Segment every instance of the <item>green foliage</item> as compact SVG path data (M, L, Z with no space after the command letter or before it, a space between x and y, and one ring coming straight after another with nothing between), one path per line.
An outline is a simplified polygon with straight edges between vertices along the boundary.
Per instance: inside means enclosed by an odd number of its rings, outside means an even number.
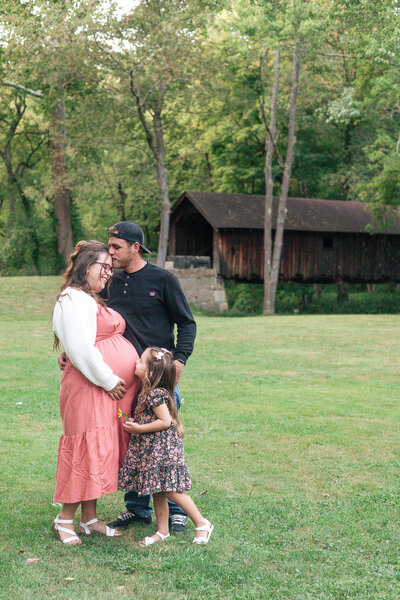
M276 305L277 314L396 314L400 312L400 291L397 287L389 285L377 286L377 291L368 293L364 285L361 290L359 285L347 285L348 299L341 299L338 286L332 284L320 285L317 292L313 286L300 284L287 284L278 287Z
M386 284L376 285L374 292L368 292L365 285L355 284L347 286L347 299L341 299L338 286L334 284L326 284L315 286L308 284L282 284L278 286L276 296L276 314L400 314L400 287ZM261 314L263 305L263 285L251 283L237 283L230 281L225 281L225 288L229 309L227 316L255 315Z
M262 312L263 296L263 288L262 284L255 284L237 283L233 281L225 281L225 289L230 315L241 314L259 314Z
M166 164L171 201L176 200L185 189L233 193L264 193L265 129L259 103L264 97L267 113L273 72L273 50L281 48L281 82L278 109L278 148L282 154L287 142L287 113L293 32L301 35L302 61L298 102L295 155L289 194L296 196L359 200L369 203L377 228L390 221L400 198L399 115L400 89L397 66L400 60L400 40L397 10L392 0L335 1L291 2L236 0L229 2L138 2L126 16L117 16L110 3L93 1L37 2L8 2L1 3L2 35L0 46L0 82L11 81L43 95L40 99L21 89L0 85L0 264L5 273L57 272L60 264L56 248L50 154L51 118L56 100L65 99L67 120L67 181L73 200L74 238L104 238L107 226L123 218L139 221L153 250L157 247L160 204L154 157L149 149L130 88L130 73L133 68L149 104L144 116L150 126L159 101L163 102ZM274 169L275 193L279 192L282 170L276 162ZM165 87L164 97L156 94L161 81ZM19 110L23 113L14 133L13 126ZM242 299L242 305L256 310L250 300Z
M375 223L378 229L384 224L389 226L393 221L397 223L398 217L391 209L398 206L400 194L400 159L398 152L397 144L393 138L386 134L380 134L373 143L364 147L364 152L368 159L368 166L365 170L365 174L362 181L358 184L358 189L361 199L369 204Z

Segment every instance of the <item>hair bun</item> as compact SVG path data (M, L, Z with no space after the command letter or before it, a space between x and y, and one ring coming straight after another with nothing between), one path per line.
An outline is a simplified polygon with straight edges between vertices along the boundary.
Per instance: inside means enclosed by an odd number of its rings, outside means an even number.
M80 252L87 244L88 243L84 240L80 240L75 246L74 250L71 255L70 258L72 261L77 257Z

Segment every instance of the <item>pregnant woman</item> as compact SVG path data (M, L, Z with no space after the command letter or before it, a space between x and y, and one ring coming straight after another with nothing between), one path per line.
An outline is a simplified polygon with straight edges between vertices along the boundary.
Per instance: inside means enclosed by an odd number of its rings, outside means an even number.
M53 323L56 345L61 342L68 357L61 381L60 394L60 409L63 426L63 433L59 444L54 501L63 503L63 508L52 524L52 530L63 544L77 545L82 543L74 531L73 518L80 504L82 513L79 533L89 535L94 532L118 538L120 533L97 520L96 509L97 499L102 495L115 492L118 488L118 468L125 455L130 437L123 429L117 416L119 408L129 417L134 409L141 381L134 375L136 361L138 357L136 350L122 335L125 329L125 322L119 313L106 307L105 303L97 295L105 286L112 274L111 261L107 246L97 241L81 241L76 246L65 274L65 282L61 288L54 310Z

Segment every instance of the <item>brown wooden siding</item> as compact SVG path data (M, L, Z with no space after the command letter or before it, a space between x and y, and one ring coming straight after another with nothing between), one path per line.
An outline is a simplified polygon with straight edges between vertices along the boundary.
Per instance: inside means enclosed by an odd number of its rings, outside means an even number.
M170 233L170 255L187 255L208 256L212 259L213 253L213 229L203 216L188 202L184 202L171 220Z
M233 279L254 281L261 280L263 275L263 230L256 230L226 229L220 230L219 241L219 270L221 275L228 279Z
M361 203L352 203L303 199L291 199L291 211L292 227L288 213L288 228L285 232L280 270L280 279L285 281L328 282L348 281L353 282L400 282L400 229L372 236L361 232L368 218ZM227 198L211 194L194 194L196 202L201 203L203 214L184 194L172 212L170 230L170 255L202 255L211 257L213 265L224 278L246 281L263 281L263 232L261 218L255 218L254 205L249 206L250 197L240 197L236 212L232 207L238 198L234 196ZM212 216L235 225L221 226ZM263 202L262 197L256 197L259 212ZM339 226L347 228L334 229Z
M308 232L285 232L280 270L280 278L285 281L328 282L346 281L351 282L376 282L383 281L400 282L400 237L391 235L347 234L336 233L332 234ZM263 232L259 230L232 230L220 230L219 241L219 272L224 278L248 281L263 281Z
M391 235L347 234L338 233L330 235L321 233L285 232L284 239L284 245L280 270L282 280L296 280L313 282L322 281L375 282L384 281L400 282L400 237Z

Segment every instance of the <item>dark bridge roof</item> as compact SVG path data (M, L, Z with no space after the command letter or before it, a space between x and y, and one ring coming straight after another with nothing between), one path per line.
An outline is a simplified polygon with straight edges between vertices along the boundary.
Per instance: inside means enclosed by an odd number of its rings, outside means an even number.
M317 231L324 232L364 233L366 227L371 221L370 213L366 211L365 204L360 202L340 201L305 198L288 198L285 230ZM264 229L264 196L256 195L223 194L219 193L186 191L180 197L172 212L187 198L213 227L217 229L231 228L254 229ZM400 214L399 221L395 226L379 231L379 233L400 234ZM276 218L276 208L278 199L274 198L273 218Z

